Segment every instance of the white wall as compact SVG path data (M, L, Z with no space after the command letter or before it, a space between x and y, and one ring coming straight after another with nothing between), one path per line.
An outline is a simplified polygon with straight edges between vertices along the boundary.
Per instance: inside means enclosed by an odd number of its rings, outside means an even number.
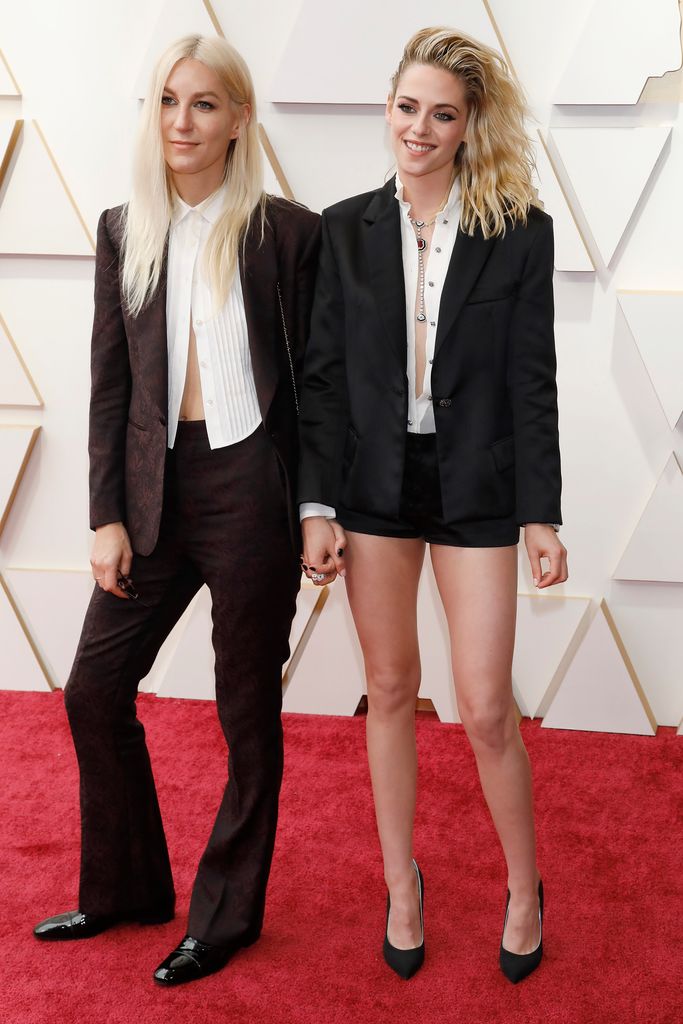
M683 432L669 427L616 298L618 290L683 290L683 136L680 75L670 74L648 88L638 105L565 105L573 83L564 73L589 16L608 0L522 0L489 4L543 135L597 271L556 273L557 332L564 482L564 541L569 550L571 578L555 596L590 598L589 619L595 618L604 597L658 724L678 725L683 717L683 583L614 582L613 573L672 451L683 461ZM22 170L33 202L22 209L27 241L40 255L0 254L0 310L44 400L44 409L0 407L0 424L41 424L42 430L0 539L0 566L12 590L12 568L87 570L88 551L86 430L93 263L90 256L45 255L40 223L46 179L25 163ZM164 5L162 0L121 0L115 5L89 0L27 0L4 7L0 19L0 45L22 90L22 98L0 98L0 119L37 119L92 234L101 209L126 200L131 142L138 110L135 83ZM307 48L293 51L287 45L303 1L214 0L213 8L225 32L243 53L254 74L262 121L297 198L317 211L342 197L380 185L391 166L381 106L272 103L277 71L291 61L307 74ZM552 128L663 126L673 127L609 265L604 265L583 208L553 140ZM358 20L359 50L338 54L332 29L339 5L308 3L312 45L327 47L343 92L371 54L388 79L400 54L384 48L385 6L346 4L344 14ZM613 81L630 66L628 29L634 16L655 21L651 74L663 74L677 49L676 1L657 3L659 22L647 0L619 4L620 17L596 22L612 26L602 51ZM629 199L629 161L595 171L594 188L603 191L606 203ZM550 653L547 684L556 691L583 634L570 630ZM457 717L446 679L445 653L422 688L446 717ZM35 615L14 590L20 614L54 681L61 675L49 664L49 638L36 635ZM297 671L307 710L326 710L304 678L307 659L301 656L286 695L296 708ZM339 651L345 678L326 680L328 688L348 688L350 707L363 688L358 674L349 682L348 658ZM207 19L202 0L180 3L187 30ZM541 625L524 633L525 656L549 642ZM419 8L419 21L430 25L445 5L427 0ZM22 687L0 650L0 686ZM441 644L441 625L423 626L423 639L430 648ZM22 151L8 172L0 199L7 202ZM470 18L480 4L446 5ZM75 613L56 604L53 621L61 631L60 619ZM522 592L534 589L522 557ZM561 79L565 106L552 105ZM74 219L69 242L83 238ZM521 705L526 680L515 679ZM396 18L412 5L393 4ZM325 623L324 608L314 629ZM4 225L0 208L0 250Z

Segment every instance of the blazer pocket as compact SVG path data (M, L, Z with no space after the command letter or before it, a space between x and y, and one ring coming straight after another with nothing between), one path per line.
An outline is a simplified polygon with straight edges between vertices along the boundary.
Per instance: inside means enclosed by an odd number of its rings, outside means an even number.
M348 425L343 457L343 468L347 472L354 460L356 455L359 438L358 434L353 427Z
M148 432L149 428L143 425L128 417L128 421L129 425L130 425L136 429L144 432Z
M496 442L490 446L490 448L497 471L502 472L513 467L515 462L514 441L514 436L510 436Z
M515 292L511 290L501 292L494 292L488 293L477 291L472 292L465 303L467 305L475 305L489 303L501 302L515 298Z

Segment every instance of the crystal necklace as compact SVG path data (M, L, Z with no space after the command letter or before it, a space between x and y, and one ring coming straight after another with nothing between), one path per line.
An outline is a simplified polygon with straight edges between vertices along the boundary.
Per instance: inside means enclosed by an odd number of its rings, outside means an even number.
M422 229L432 227L436 221L436 214L431 221L427 222L408 217L415 229L417 241L418 259L418 278L419 306L416 318L417 322L425 322L427 318L425 310L425 277L424 252L427 246L427 242L422 236Z

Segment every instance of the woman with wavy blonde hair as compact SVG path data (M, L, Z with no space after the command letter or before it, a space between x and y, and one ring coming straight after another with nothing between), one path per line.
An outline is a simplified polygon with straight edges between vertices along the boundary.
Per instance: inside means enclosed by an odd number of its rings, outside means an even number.
M424 963L423 877L412 854L416 792L415 705L421 679L416 617L418 584L427 545L448 624L457 703L507 865L508 898L498 960L504 974L515 983L541 963L543 892L537 866L530 767L516 719L511 680L516 607L517 547L521 525L536 587L544 589L567 578L566 552L557 535L561 491L553 321L553 240L551 220L533 202L531 147L524 131L524 100L499 53L449 28L425 28L409 41L391 84L386 113L398 173L382 188L341 202L323 212L323 238L302 391L300 497L306 574L321 586L342 574L364 655L368 692L367 745L388 897L383 952L389 967L407 979Z
M137 689L170 631L204 582L211 592L217 711L229 750L227 785L192 890L187 933L153 973L155 982L167 986L193 981L222 968L236 951L259 938L274 842L282 768L281 674L300 581L298 516L293 505L297 464L296 382L308 330L319 243L319 217L296 204L264 194L253 85L243 58L224 39L189 36L176 42L159 58L142 114L130 203L104 212L98 225L90 414L90 522L95 534L91 563L96 584L65 693L65 704L79 762L82 830L79 908L43 920L33 931L41 941L87 939L124 922L158 923L173 919L176 893L143 728L136 716ZM179 763L173 786L191 801L196 774L205 770L201 749L191 763Z

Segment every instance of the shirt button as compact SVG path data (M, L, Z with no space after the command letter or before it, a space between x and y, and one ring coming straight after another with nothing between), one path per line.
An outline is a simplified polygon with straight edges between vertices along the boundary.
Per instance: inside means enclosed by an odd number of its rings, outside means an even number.
M432 401L432 397L430 394L428 397L427 395L428 401L432 402L430 401Z
M442 251L440 247L436 247L435 250L436 253L441 253L441 251Z
M431 365L433 363L433 359L429 359L429 364Z
M214 402L212 399L208 399L207 402L207 403L209 406L213 406Z
M430 287L434 287L434 283L433 281L429 281L428 283Z
M203 368L207 368L207 364L206 361L202 360L199 365Z
M195 327L199 327L203 325L203 321L201 320L195 320Z
M413 425L413 421L410 419L408 419L407 422L408 425L411 426Z
M436 322L435 321L431 321L430 324L430 326L434 327L436 326Z
M447 225L449 223L448 219L444 219L443 222L444 225Z

